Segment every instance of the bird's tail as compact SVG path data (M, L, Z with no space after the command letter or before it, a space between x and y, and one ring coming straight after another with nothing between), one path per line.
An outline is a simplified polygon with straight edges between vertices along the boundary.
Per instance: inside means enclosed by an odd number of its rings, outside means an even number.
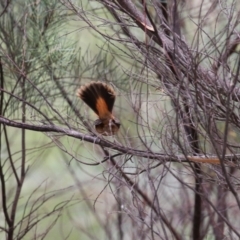
M77 92L77 96L83 100L99 117L101 119L105 119L111 117L112 113L113 106L115 101L115 96L116 98L115 92L112 87L106 84L99 81L97 82L93 82L80 87Z

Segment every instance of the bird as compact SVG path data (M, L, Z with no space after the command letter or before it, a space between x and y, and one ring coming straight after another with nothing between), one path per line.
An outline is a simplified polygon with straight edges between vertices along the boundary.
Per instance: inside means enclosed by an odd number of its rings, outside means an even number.
M98 119L94 121L94 124L96 132L104 136L111 136L116 134L120 128L121 123L118 119L113 116L112 111L115 102L116 94L113 88L109 85L103 82L99 81L94 81L84 85L80 87L77 91L77 96L84 102L98 115Z

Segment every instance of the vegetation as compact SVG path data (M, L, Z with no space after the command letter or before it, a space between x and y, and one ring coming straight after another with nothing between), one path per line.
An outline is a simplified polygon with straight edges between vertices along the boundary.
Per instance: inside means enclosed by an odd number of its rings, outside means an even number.
M240 155L239 135L240 131L239 103L240 91L240 60L239 55L240 31L240 4L236 1L218 1L214 0L180 1L93 0L89 1L54 0L24 1L0 0L0 134L0 160L1 208L0 239L142 239L240 239L239 163ZM106 137L96 134L92 125L97 116L75 95L81 85L95 80L103 81L113 86L117 94L114 113L121 122L120 132L116 136Z

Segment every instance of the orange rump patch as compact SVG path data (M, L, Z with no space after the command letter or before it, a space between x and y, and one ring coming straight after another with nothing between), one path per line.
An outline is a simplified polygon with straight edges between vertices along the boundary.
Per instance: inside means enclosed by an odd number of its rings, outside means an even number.
M99 118L102 119L106 118L110 116L111 116L111 114L108 109L107 103L106 102L102 97L98 97L96 103L96 108L98 112Z

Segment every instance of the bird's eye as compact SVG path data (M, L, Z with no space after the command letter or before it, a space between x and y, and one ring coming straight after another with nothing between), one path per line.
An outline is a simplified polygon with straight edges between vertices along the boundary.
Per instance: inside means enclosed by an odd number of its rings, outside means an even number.
M119 128L120 126L121 125L119 120L115 119L113 119L113 123L115 123Z

